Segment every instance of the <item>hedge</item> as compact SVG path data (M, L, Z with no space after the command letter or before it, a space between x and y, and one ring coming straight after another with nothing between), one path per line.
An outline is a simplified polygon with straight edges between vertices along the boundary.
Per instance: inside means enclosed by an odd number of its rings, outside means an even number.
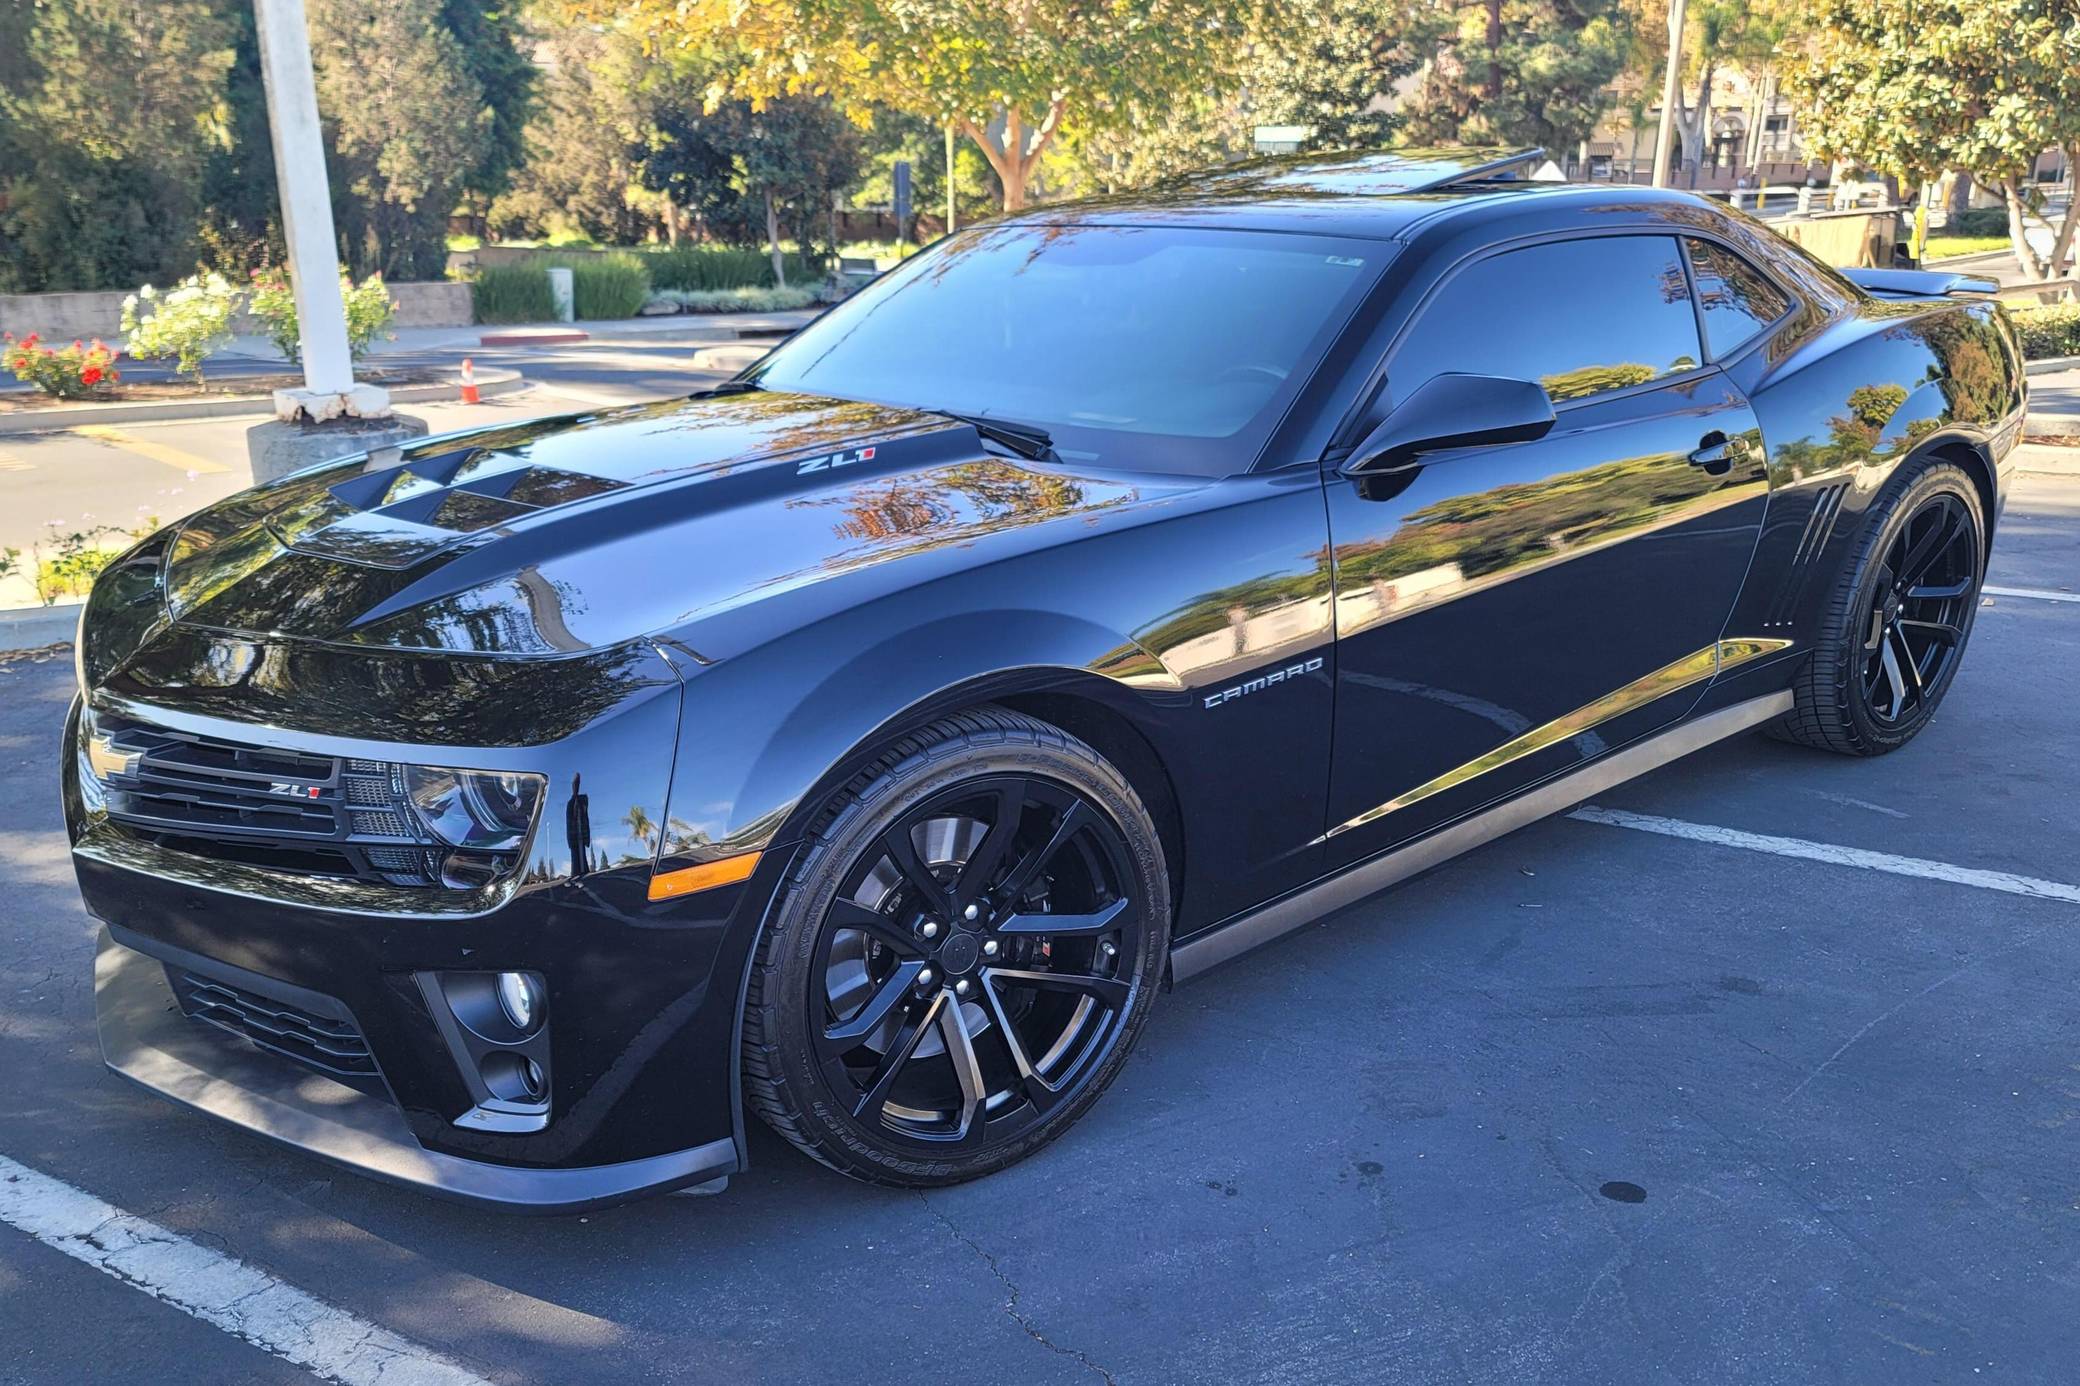
M695 291L774 287L770 257L764 250L710 245L683 245L643 253L642 258L648 269L651 287L658 290ZM782 257L790 286L813 283L823 278L827 268L822 258L795 254Z
M470 283L475 321L485 324L546 322L555 319L555 306L545 266L531 262L510 265L485 267L478 270Z
M2010 315L2019 331L2025 358L2031 360L2080 354L2080 303L2060 303L2048 305L2031 305L2009 309Z
M580 320L609 320L636 317L648 297L652 283L642 255L630 251L602 254L546 255L529 262L572 269L574 316Z

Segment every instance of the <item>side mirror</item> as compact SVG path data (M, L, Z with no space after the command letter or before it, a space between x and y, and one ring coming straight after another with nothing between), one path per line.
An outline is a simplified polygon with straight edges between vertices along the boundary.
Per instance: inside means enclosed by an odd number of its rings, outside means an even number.
M1552 403L1544 388L1535 382L1476 374L1450 373L1435 376L1417 388L1362 440L1341 468L1347 476L1371 475L1415 465L1421 454L1445 449L1532 441L1545 435L1556 421Z

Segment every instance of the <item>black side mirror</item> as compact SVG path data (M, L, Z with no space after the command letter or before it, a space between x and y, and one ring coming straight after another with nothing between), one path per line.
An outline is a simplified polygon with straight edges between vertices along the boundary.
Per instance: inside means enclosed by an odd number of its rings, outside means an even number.
M1421 454L1445 449L1532 441L1545 435L1556 421L1552 403L1544 388L1535 382L1487 375L1448 373L1432 377L1413 392L1362 440L1343 465L1345 475L1371 475L1416 465Z

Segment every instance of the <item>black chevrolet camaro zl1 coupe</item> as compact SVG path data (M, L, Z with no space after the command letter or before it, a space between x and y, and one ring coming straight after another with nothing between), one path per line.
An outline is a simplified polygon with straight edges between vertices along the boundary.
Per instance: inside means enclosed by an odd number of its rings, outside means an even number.
M1597 790L1751 727L1852 756L1896 748L1929 723L1964 653L2026 398L2016 339L1980 283L1906 271L1834 272L1759 225L1686 194L1524 180L1531 155L1435 149L1240 164L1136 196L1046 209L954 234L822 316L737 379L688 399L461 433L344 459L231 497L151 537L97 581L83 618L63 789L79 883L102 932L95 988L107 1064L171 1099L375 1176L488 1205L561 1211L720 1179L744 1167L747 1111L835 1170L891 1185L945 1184L1003 1168L1065 1131L1117 1075L1161 988Z

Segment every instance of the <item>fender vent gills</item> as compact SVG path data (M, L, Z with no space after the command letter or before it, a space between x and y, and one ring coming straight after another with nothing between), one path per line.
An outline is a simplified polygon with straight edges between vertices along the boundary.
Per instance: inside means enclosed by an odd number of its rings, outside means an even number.
M1816 559L1825 549L1840 513L1847 487L1846 481L1823 488L1817 492L1804 529L1776 598L1763 624L1767 627L1787 626L1793 622L1801 596Z

